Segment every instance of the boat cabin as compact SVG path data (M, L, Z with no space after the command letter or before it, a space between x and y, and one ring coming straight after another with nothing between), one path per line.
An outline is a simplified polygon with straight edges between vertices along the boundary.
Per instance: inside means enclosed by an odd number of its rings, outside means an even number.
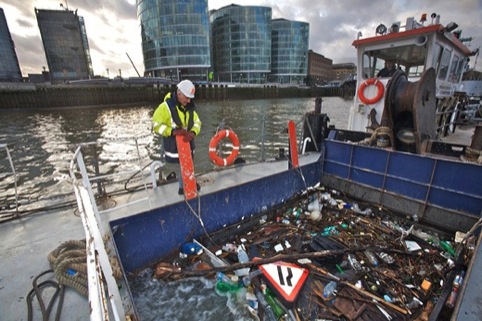
M431 68L435 70L436 97L439 102L445 97L450 97L462 90L461 79L467 65L471 50L460 41L460 31L453 31L459 26L452 22L445 26L439 23L440 16L431 14L431 22L427 23L426 15L424 13L419 23L413 18L407 18L404 26L399 22L393 23L389 29L381 23L377 28L375 37L362 38L359 32L359 38L352 43L357 50L357 62L358 66L357 75L358 87L354 105L350 116L349 129L365 131L370 125L368 116L372 108L376 110L376 118L379 123L383 113L388 83L395 71L403 71L409 82L419 82L424 72ZM380 72L387 62L392 63L394 69L390 74L381 75Z

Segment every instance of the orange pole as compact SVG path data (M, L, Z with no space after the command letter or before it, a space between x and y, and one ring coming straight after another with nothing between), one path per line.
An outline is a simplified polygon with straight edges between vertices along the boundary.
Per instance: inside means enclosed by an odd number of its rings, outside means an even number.
M293 121L289 121L288 124L289 143L290 149L290 154L292 166L296 168L299 167L298 154L297 142L296 137L296 131L295 124Z
M189 142L184 141L183 136L180 135L176 136L176 141L178 150L181 172L183 183L184 195L187 201L197 196L197 191L196 180L194 174L194 169L191 150Z

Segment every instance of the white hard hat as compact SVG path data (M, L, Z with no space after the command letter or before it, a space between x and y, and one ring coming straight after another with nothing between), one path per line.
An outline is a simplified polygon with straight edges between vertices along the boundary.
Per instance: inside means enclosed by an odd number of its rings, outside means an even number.
M180 91L187 97L190 98L194 98L195 90L195 88L193 84L190 80L182 80L177 86Z

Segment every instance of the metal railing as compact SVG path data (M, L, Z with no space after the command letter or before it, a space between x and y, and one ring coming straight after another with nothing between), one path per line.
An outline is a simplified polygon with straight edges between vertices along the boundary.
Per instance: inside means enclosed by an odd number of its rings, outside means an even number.
M5 144L0 144L0 149L4 149L6 152L7 159L9 163L11 171L8 171L1 174L5 175L2 177L13 176L14 181L15 195L15 208L16 212L15 217L19 216L18 215L18 202L19 204L18 198L18 194L17 177L15 169L8 146Z
M117 283L113 275L113 270L109 260L107 248L115 248L112 243L112 233L105 228L100 214L105 213L110 209L99 210L93 186L97 184L98 196L106 192L103 183L109 180L116 181L117 176L129 175L139 171L121 171L113 173L101 174L99 168L98 160L93 161L94 169L89 172L86 165L85 156L82 152L86 147L99 144L99 142L79 145L70 164L70 173L80 214L84 229L87 242L87 265L90 312L90 320L94 321L105 320L125 320L130 318L126 314ZM144 190L146 191L146 197L124 204L119 204L116 209L137 202L142 202L149 199L147 192L148 187L141 169ZM139 166L142 170L142 157L140 157L138 140L134 138ZM151 172L163 164L156 161L151 167ZM156 187L155 175L151 173L152 186Z

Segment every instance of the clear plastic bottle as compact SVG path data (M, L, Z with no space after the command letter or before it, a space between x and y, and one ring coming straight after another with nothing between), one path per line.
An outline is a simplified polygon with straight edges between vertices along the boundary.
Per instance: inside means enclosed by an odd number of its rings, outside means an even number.
M377 265L378 267L378 261L375 256L373 252L366 250L365 253L366 256L372 265L376 267Z
M358 272L362 270L362 267L358 260L356 259L355 255L351 254L348 254L348 261L351 267L354 271Z
M243 277L242 281L245 287L248 287L251 283L252 278L253 278L262 274L262 271L260 269L256 269L248 274L247 276Z
M223 282L227 284L235 285L235 281L234 283L233 280L223 273L221 272L217 272L216 275L216 280L219 282Z
M334 281L330 281L325 287L323 293L323 297L326 299L330 299L333 297L335 290L336 292L337 283Z
M264 296L259 290L255 290L255 295L258 300L258 302L264 309L264 321L276 321L279 319L277 319L271 306L269 305Z
M243 247L244 246L239 246L238 249L238 259L239 263L244 263L249 262L249 258L246 252ZM235 269L235 274L239 276L245 276L249 274L250 270L249 266L248 268L244 268L236 270Z

